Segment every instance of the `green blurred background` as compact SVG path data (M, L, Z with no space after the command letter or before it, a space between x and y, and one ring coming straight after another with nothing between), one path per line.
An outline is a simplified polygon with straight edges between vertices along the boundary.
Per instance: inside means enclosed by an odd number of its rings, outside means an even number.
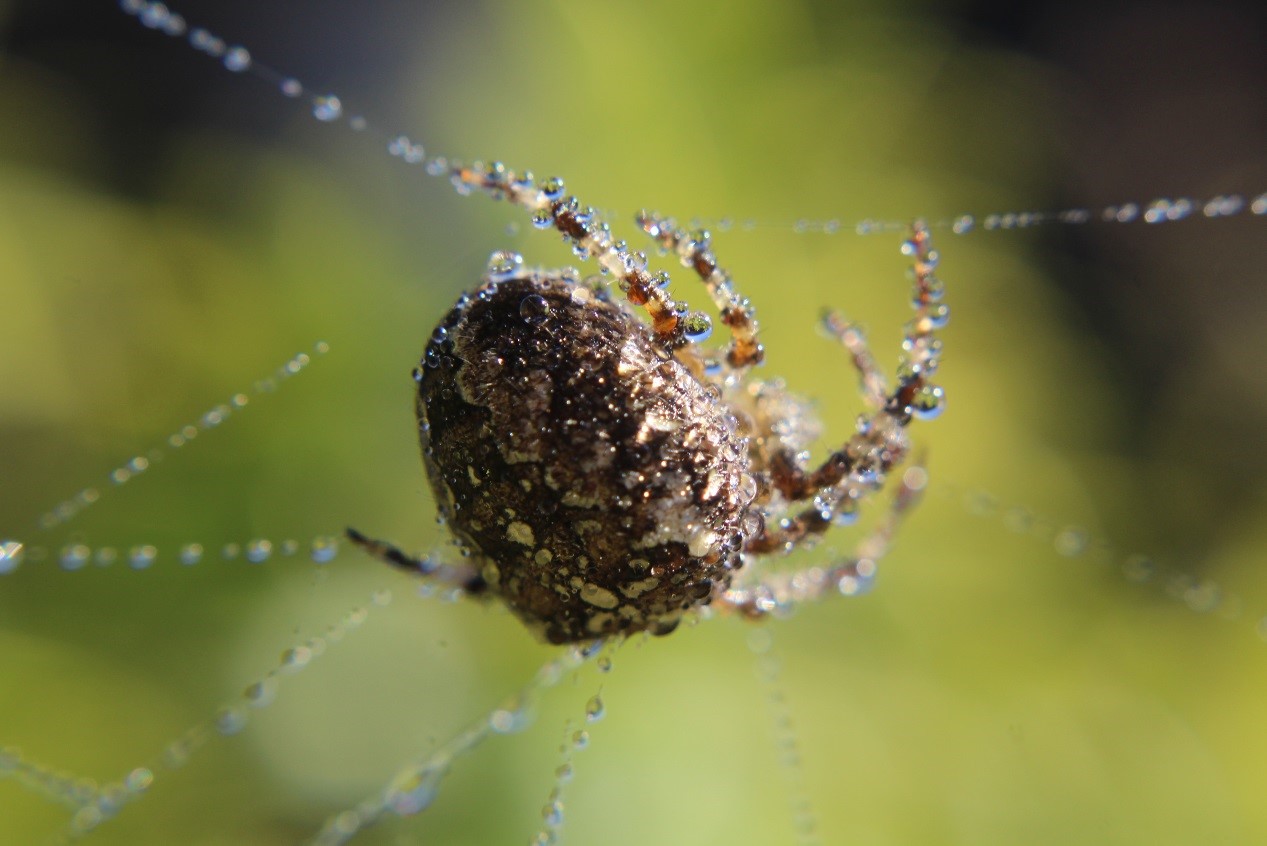
M302 107L97 3L0 3L0 534L46 548L156 545L160 559L141 573L121 562L65 574L49 559L0 578L0 743L54 768L108 782L147 762L276 664L278 656L386 588L395 600L282 687L239 736L213 741L92 837L97 843L292 844L381 786L398 767L497 705L551 655L503 612L415 599L411 581L347 551L321 568L300 556L256 566L219 558L223 544L332 535L348 524L423 550L443 543L417 457L408 373L435 321L497 248L519 248L532 263L569 264L568 253L508 207L467 198L387 157L378 141L313 121ZM1262 437L1267 401L1258 337L1266 313L1261 218L977 234L939 239L954 321L946 334L947 415L915 432L928 451L933 486L866 598L827 603L770 626L801 765L783 768L745 624L725 619L619 651L609 677L588 670L547 697L530 732L496 740L458 763L429 812L367 832L363 843L524 843L537 829L565 730L601 684L608 711L565 794L570 843L796 843L788 779L803 783L825 843L1242 843L1267 841L1266 652L1254 626L1267 608ZM891 367L908 306L897 238L795 233L796 219L908 218L1263 189L1262 12L1237 6L1070 4L1016 8L964 2L559 3L185 4L177 10L392 130L403 128L433 151L556 173L632 238L636 209L768 223L717 234L718 252L759 308L773 375L816 400L830 438L843 438L861 405L844 356L809 328L828 303L867 323L881 363ZM54 840L69 812L10 779L0 778L0 843ZM109 471L243 390L250 405L124 486L107 490ZM320 340L332 350L270 396L251 394L252 383ZM103 488L102 500L64 527L37 532L37 516L86 485ZM1122 563L1142 551L1173 569L1141 586L1123 576ZM1062 556L1051 538L1068 524L1091 533L1088 552ZM847 553L853 536L841 530L790 566ZM174 550L192 540L209 550L203 564L180 567ZM965 509L981 489L1006 505ZM678 294L704 302L684 276Z

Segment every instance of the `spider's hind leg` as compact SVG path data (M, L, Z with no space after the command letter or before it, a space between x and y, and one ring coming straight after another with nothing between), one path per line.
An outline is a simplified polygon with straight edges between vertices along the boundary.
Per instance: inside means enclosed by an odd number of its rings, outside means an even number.
M878 563L889 550L902 520L919 501L927 485L928 475L923 462L919 460L906 469L901 478L889 509L878 525L859 542L851 556L829 566L812 566L788 572L771 574L753 584L731 587L714 600L713 607L738 613L750 619L761 619L773 614L788 613L799 605L820 600L837 593L848 597L867 592L876 575Z
M415 556L407 554L390 542L369 538L354 528L348 527L345 534L350 541L371 556L392 566L433 582L459 589L463 594L474 596L485 593L488 588L487 582L475 568L468 565L456 566L447 565L430 556Z
M888 392L863 338L854 326L829 314L825 327L844 344L861 376L864 394L876 410L860 420L856 433L817 468L808 471L790 449L772 451L768 459L771 483L788 502L814 501L812 506L766 529L747 543L746 552L761 554L787 550L826 531L840 514L852 512L860 501L879 490L892 471L903 463L911 445L906 429L912 419L932 419L944 406L944 391L930 380L938 368L942 345L936 333L948 321L948 308L941 302L942 284L935 275L938 259L925 224L916 221L902 251L912 258L914 319L907 324L895 388Z

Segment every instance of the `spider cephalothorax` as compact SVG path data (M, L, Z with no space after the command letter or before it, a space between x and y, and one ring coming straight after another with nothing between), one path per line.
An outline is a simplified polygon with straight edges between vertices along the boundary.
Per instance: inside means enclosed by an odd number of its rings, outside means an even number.
M752 556L784 552L852 516L860 500L880 487L910 449L904 428L913 416L932 416L942 407L942 390L929 382L941 350L933 332L947 319L926 228L916 223L904 250L913 257L916 318L907 328L897 388L889 393L857 327L829 314L824 326L848 349L873 412L861 418L855 434L816 469L806 466L806 407L777 382L747 378L763 355L752 306L739 295L711 252L707 232L688 233L653 215L638 216L644 231L701 277L732 337L725 352L702 349L711 322L668 297L667 274L648 274L645 256L612 239L607 227L551 179L539 185L498 167L453 169L459 189L480 188L529 208L538 226L558 228L581 255L592 255L627 295L618 301L603 282L585 283L575 271L526 270L518 254L494 253L482 286L461 298L435 330L415 373L417 415L424 460L441 514L469 558L459 567L416 558L350 530L352 540L392 563L459 586L467 592L497 595L529 626L551 642L571 642L645 630L667 634L692 609L714 603L755 617L835 589L851 593L870 577L896 522L922 484L922 470L905 477L889 517L843 564L765 580L741 580L736 574Z

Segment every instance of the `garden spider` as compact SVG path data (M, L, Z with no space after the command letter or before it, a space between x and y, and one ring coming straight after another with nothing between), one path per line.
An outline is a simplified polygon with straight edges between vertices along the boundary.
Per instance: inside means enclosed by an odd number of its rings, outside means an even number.
M410 555L349 528L349 539L384 561L476 595L497 594L532 629L554 644L643 631L667 635L694 608L711 605L755 618L837 590L851 594L871 578L898 521L922 488L926 474L918 466L904 474L890 514L845 562L767 581L732 584L750 557L781 553L818 538L832 523L851 520L861 500L878 490L911 449L905 428L913 417L933 417L943 408L944 392L931 382L942 350L935 333L948 319L927 226L916 222L903 249L912 259L914 320L907 325L897 387L890 392L858 327L830 312L823 325L848 351L872 412L860 418L855 434L816 469L808 469L807 436L814 429L803 401L789 394L781 382L750 377L763 355L753 308L716 261L707 231L688 233L669 220L643 211L637 219L646 234L700 276L731 335L725 355L698 347L712 328L708 318L669 297L667 273L649 274L646 255L612 240L609 227L552 179L540 183L497 164L451 167L452 182L463 193L478 189L531 210L537 228L556 228L581 257L592 256L626 294L627 305L609 297L604 286L583 284L575 271L525 270L518 254L494 252L482 287L462 297L437 327L415 372L418 424L424 461L442 515L471 561L457 568ZM648 327L631 306L646 310Z

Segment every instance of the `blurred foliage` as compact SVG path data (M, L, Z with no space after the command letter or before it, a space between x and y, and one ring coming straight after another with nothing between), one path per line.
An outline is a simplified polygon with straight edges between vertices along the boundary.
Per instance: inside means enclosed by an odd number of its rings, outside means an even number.
M424 549L443 543L417 456L408 373L435 320L499 247L557 266L572 257L512 209L469 198L386 157L374 140L318 123L257 81L238 77L113 12L14 7L0 81L0 459L0 533L45 547L155 544L161 560L140 573L119 562L70 574L35 560L0 581L0 745L63 770L108 782L144 763L274 665L277 656L389 587L396 599L282 688L240 736L212 742L93 836L98 843L293 844L510 694L551 654L495 609L414 599L411 581L346 551L325 567L278 557L262 566L219 560L223 544L336 534L347 524ZM1064 233L984 233L940 239L952 317L943 376L951 409L915 434L928 450L933 485L866 598L827 603L770 626L801 753L798 773L827 843L1245 843L1266 839L1262 649L1253 624L1267 604L1260 436L1249 424L1267 405L1242 326L1265 313L1250 293L1230 312L1201 312L1132 284L1171 277L1121 256L1158 255L1206 291L1215 268L1255 291L1261 225L1257 220L1097 230L1086 242ZM773 375L816 399L829 439L844 437L861 405L842 352L808 329L827 303L868 324L879 360L891 368L907 306L897 238L794 233L793 220L892 218L1050 206L1090 183L1069 175L1067 139L1095 133L1084 107L1096 99L1053 65L972 30L961 8L910 3L591 3L561 1L456 6L313 4L311 11L194 2L179 11L371 114L384 128L405 128L436 150L557 173L631 237L637 208L765 223L717 234L718 253L759 309ZM601 685L609 708L566 791L566 836L576 843L774 843L795 839L788 792L744 624L726 619L622 649ZM460 760L432 810L367 833L364 843L522 843L537 827L568 720L575 726L601 679L589 670L547 697L534 727ZM0 842L45 842L65 825L67 811L0 776ZM110 488L109 471L243 390L250 404L124 486ZM332 349L268 396L250 393L252 383L321 339ZM1131 550L1152 551L1187 577L1134 586L1119 568ZM43 511L91 483L102 501L54 531L32 529ZM1121 186L1124 192L1253 190L1254 162L1223 182ZM977 489L1060 521L1031 524L1008 506L980 516L961 504ZM1090 551L1061 557L1050 540L1066 521L1091 533ZM1182 353L1133 370L1128 349L1161 336ZM842 530L790 566L846 554L854 536ZM1108 329L1128 309L1143 316L1144 342ZM209 550L203 564L181 568L173 551L192 540ZM1089 306L1069 277L1100 280ZM1207 578L1240 597L1208 601ZM676 290L696 303L705 299L683 275Z

